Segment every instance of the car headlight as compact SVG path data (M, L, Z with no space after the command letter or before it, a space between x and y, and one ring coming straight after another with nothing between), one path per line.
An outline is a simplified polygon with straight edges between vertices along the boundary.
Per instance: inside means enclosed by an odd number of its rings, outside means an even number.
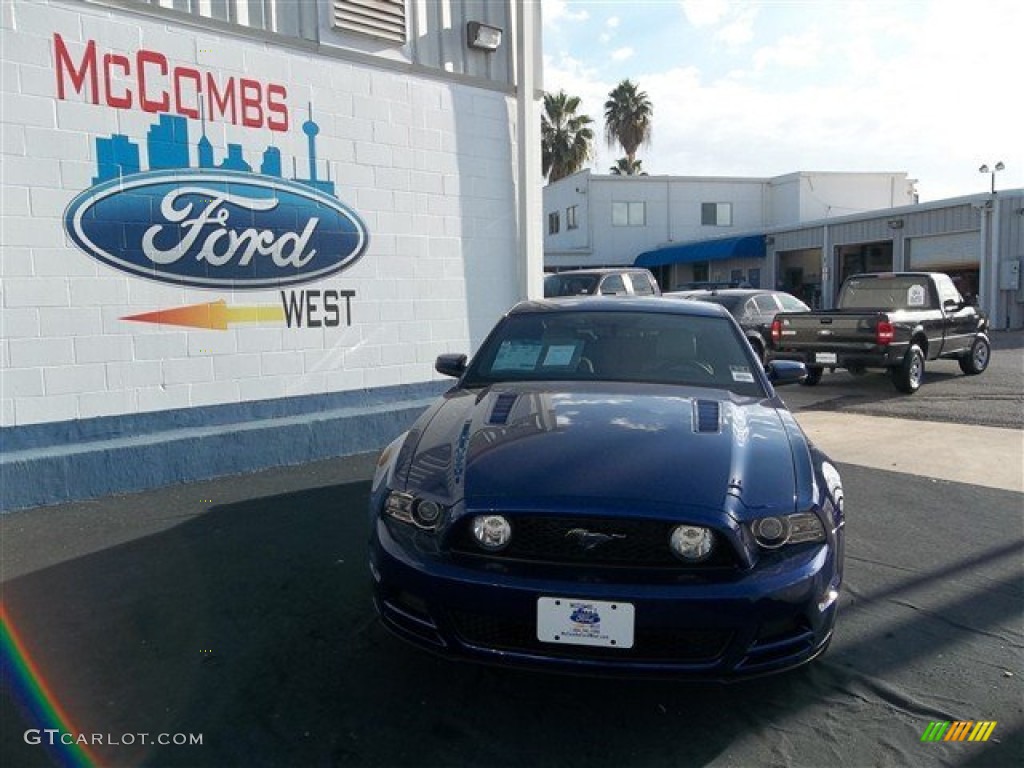
M384 506L384 514L389 517L415 526L425 530L433 530L440 526L443 519L444 507L435 501L420 498L408 493L396 491L391 491L386 498Z
M825 532L820 520L814 513L798 513L790 515L766 517L754 521L750 527L755 539L760 546L767 549L776 549L785 545L812 542L820 542L825 540Z
M507 519L500 515L481 515L474 518L471 522L471 527L474 538L483 549L494 552L504 549L510 541L512 532L511 525Z
M690 562L699 562L709 558L713 548L713 535L710 529L701 526L679 525L672 529L669 542L671 551L680 559Z

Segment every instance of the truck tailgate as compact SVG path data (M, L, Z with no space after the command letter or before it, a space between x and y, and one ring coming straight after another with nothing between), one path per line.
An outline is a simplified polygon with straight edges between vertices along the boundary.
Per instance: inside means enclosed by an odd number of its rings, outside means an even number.
M876 347L876 328L880 318L884 317L882 313L844 312L840 310L790 314L782 313L775 317L781 321L781 338L778 345L779 349L797 349L803 351L825 351L866 352Z

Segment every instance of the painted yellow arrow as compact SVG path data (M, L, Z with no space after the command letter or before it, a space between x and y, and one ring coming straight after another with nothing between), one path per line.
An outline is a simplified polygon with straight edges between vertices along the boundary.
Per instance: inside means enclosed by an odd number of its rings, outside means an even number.
M123 317L120 319L141 322L174 325L217 330L227 330L230 324L284 321L285 317L284 307L267 305L228 307L224 299L213 302L163 310Z

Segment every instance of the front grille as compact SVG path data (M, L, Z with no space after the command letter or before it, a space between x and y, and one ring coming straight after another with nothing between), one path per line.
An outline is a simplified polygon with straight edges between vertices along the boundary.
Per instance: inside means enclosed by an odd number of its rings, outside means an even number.
M677 523L664 521L621 518L572 517L527 515L516 516L508 515L513 531L508 548L496 553L483 552L471 534L469 517L459 522L451 536L450 547L453 553L502 560L520 560L562 564L581 564L601 566L626 566L646 568L716 568L734 566L736 561L730 545L720 536L715 533L715 547L710 559L696 564L688 564L675 557L669 548L670 532Z
M537 639L535 626L531 623L466 612L452 612L450 616L457 634L463 642L477 647L504 651L529 653L556 658L585 659L619 659L627 661L694 663L710 662L721 656L733 636L728 630L658 630L637 628L634 635L634 645L630 649L544 643Z

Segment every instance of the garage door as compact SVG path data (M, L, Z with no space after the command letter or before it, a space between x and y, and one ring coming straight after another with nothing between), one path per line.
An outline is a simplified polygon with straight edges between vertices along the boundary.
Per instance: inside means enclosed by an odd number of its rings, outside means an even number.
M978 232L965 232L963 233L913 238L908 241L909 255L909 265L912 270L921 270L962 266L977 266L979 262L979 240L980 236Z

